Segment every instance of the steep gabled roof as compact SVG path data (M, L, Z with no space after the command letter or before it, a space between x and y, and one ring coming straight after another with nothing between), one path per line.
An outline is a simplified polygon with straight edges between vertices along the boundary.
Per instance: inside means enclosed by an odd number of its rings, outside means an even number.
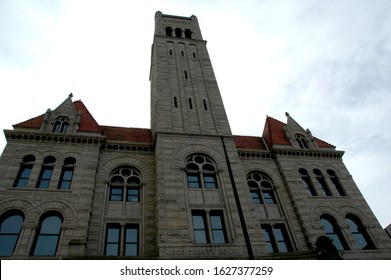
M263 134L263 137L268 146L271 147L274 145L290 145L289 141L288 140L285 135L284 128L286 124L271 117L267 116L265 123Z
M271 117L267 116L265 124L263 133L263 137L268 147L272 147L274 145L290 145L289 141L286 137L284 129L286 126L286 124L282 122ZM318 146L324 148L335 148L335 146L315 137L315 140Z
M73 104L77 112L81 111L82 115L80 124L79 131L98 132L101 132L102 130L100 126L96 121L84 104L81 100L73 102Z
M81 112L82 116L80 122L79 131L92 132L101 132L102 130L99 125L86 107L83 102L79 100L72 103L76 112ZM17 124L13 125L14 128L23 128L38 129L40 128L45 115L43 114L39 116L38 116Z

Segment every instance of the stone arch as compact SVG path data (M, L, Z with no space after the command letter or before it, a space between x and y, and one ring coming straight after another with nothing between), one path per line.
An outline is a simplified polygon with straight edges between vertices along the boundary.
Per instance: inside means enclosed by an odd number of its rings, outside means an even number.
M254 162L250 163L247 163L242 165L244 173L244 177L245 176L251 172L260 172L266 174L272 181L274 187L281 186L283 185L280 174L274 169L260 162Z
M66 202L56 200L58 201L47 201L36 205L36 215L34 223L35 222L38 226L40 217L45 213L51 211L55 211L59 212L63 215L64 219L63 225L67 227L73 227L77 226L78 221L77 220L77 212L75 208L73 206Z
M30 200L23 198L19 198L21 199L11 199L4 201L0 204L0 217L4 213L10 210L19 210L23 212L25 216L25 220L24 223L27 223L33 221L33 219L36 215L35 214L36 211L34 206L33 205Z
M109 177L112 170L121 166L128 165L132 166L139 170L143 178L149 178L153 176L153 167L151 167L151 165L144 161L138 158L134 157L118 157L109 160L101 166L100 171L100 179L105 180Z
M225 161L224 154L219 150L212 147L206 145L196 144L190 144L188 145L184 145L178 148L173 154L171 162L171 167L174 169L179 169L184 168L185 161L191 154L195 154L200 153L209 156L213 160L216 165L217 169L221 169L222 165Z

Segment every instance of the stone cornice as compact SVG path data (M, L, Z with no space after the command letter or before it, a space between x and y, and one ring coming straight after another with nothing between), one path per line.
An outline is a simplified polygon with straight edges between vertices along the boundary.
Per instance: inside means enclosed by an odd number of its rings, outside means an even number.
M7 141L17 141L40 142L54 143L75 144L81 144L100 145L104 143L106 138L105 136L94 134L96 135L80 134L71 134L49 133L44 133L35 131L21 130L4 130L5 138L6 136Z
M301 157L325 158L342 158L344 153L343 151L330 150L314 149L309 150L299 149L292 149L274 148L270 151L264 150L256 150L238 149L238 154L240 158L268 159L273 158L280 156Z

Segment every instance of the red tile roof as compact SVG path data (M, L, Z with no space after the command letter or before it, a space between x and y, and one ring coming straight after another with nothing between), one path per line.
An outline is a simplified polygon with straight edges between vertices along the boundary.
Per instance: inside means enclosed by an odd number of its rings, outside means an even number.
M41 115L36 117L35 117L20 123L13 125L13 127L24 128L34 128L39 129L44 118L44 114Z
M285 128L286 124L271 117L267 116L263 133L263 137L268 146L268 147L272 147L274 145L290 145L289 141L288 140L285 135L284 126ZM335 146L315 137L316 142L319 147L330 148L335 148Z
M262 150L266 150L262 142L262 138L261 137L245 136L239 136L235 135L234 138L235 144L238 149L243 149Z
M101 133L106 136L108 140L124 141L144 143L153 144L153 139L151 129L137 128L130 128L107 126L100 126L91 114L82 101L74 101L73 105L76 111L82 113L79 130L80 131ZM291 145L285 135L284 128L286 124L271 117L267 116L262 137L269 148L270 148L274 145ZM266 150L261 137L247 136L241 136L235 135L234 139L236 147L240 149ZM15 128L26 128L39 129L44 118L44 114L14 125ZM332 148L336 147L322 140L315 138L315 140L319 147Z
M289 141L286 139L285 135L284 128L286 124L268 116L267 116L265 124L263 133L263 137L268 146L269 147L271 147L275 144L284 145L290 145Z
M152 133L150 129L138 128L129 128L119 127L105 126L101 126L104 135L106 135L107 139L110 140L125 141L136 142L152 144L153 143L152 134Z
M85 106L83 102L79 100L80 101L77 101L73 102L74 108L75 108L77 112L82 112L82 115L80 124L79 131L98 132L101 132L102 130L101 128L89 111Z

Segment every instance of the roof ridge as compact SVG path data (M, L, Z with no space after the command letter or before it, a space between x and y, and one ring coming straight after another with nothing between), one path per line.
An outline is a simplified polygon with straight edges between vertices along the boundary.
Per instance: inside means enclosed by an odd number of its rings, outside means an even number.
M150 128L146 128L132 127L117 126L105 125L100 125L103 129L103 127L110 128L119 128L134 129L138 129L147 130L151 130Z

